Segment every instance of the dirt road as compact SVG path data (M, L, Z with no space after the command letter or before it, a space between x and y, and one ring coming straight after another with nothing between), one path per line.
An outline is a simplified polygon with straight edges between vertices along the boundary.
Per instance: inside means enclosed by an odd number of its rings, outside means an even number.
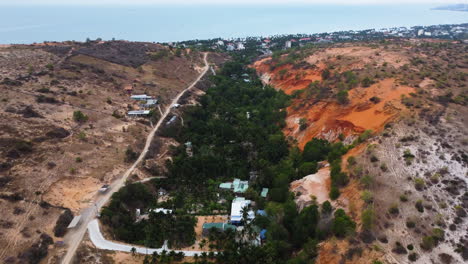
M111 184L110 189L107 193L100 197L95 201L94 205L84 209L81 211L82 219L80 225L74 230L69 231L64 240L65 243L68 247L67 251L62 261L65 264L71 263L76 251L86 232L88 224L95 218L97 212L109 201L112 194L116 192L125 185L127 179L144 158L156 133L161 126L164 120L170 114L172 105L176 104L183 95L197 84L210 68L207 59L207 53L204 53L204 57L203 57L205 65L202 72L194 82L184 90L177 95L167 107L160 119L148 136L146 141L145 146L137 160L133 164L123 175L122 177Z

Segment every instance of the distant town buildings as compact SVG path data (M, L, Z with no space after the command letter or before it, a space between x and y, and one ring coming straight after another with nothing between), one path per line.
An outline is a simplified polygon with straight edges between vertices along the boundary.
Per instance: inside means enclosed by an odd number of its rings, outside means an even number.
M238 38L226 40L221 39L205 40L198 42L188 41L175 44L179 47L186 47L192 45L209 47L215 49L223 49L230 52L240 51L249 48L255 48L266 56L272 55L272 50L279 49L289 49L296 45L295 42L301 47L309 43L318 44L327 44L335 42L364 41L391 38L435 38L459 40L462 41L467 38L468 30L468 23L455 25L416 26L411 28L403 27L383 28L379 29L357 30L311 34L279 35L264 37L260 37Z

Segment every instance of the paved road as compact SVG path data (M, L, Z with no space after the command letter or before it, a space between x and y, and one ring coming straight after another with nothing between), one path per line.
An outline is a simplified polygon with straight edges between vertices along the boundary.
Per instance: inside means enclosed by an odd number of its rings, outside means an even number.
M151 254L154 252L158 252L159 255L163 250L170 251L167 247L166 243L160 248L148 248L126 244L113 242L105 239L102 234L99 227L99 223L96 218L89 223L88 228L89 235L92 242L97 248L101 249L119 251L128 252L132 252L132 248L135 248L137 253L144 254ZM195 251L173 250L177 253L182 252L185 256L189 256L193 257L196 254L200 256L203 252L209 253L209 251Z
M114 193L124 186L127 179L144 158L156 133L161 126L165 118L170 114L172 105L176 104L183 95L197 84L210 68L207 59L207 53L205 53L203 58L205 66L202 72L193 83L177 95L167 107L157 124L149 134L146 141L145 146L137 160L133 164L123 175L121 178L113 182L110 186L110 190L105 194L99 197L93 206L83 209L81 212L82 217L80 225L75 229L69 231L64 240L65 243L68 247L67 251L61 263L67 264L70 263L76 251L86 232L86 229L89 223L95 219L96 214L101 208L104 205L109 201L113 193Z

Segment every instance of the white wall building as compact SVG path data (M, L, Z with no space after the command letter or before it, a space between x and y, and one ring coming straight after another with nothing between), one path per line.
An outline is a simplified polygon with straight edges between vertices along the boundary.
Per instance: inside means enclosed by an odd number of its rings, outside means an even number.
M237 197L232 201L231 210L230 220L232 224L240 224L242 220L243 216L242 211L243 213L244 208L248 208L252 201L248 200L244 200L246 199L242 197ZM248 217L247 218L252 221L255 217L254 211L249 209L248 213Z

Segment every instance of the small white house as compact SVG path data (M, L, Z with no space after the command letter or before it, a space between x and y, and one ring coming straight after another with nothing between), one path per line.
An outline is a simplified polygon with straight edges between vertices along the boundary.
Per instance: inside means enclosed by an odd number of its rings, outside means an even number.
M146 116L150 114L150 111L148 110L137 110L133 111L130 111L126 114L129 116L135 117L142 116Z
M152 97L145 94L141 94L143 95L131 95L131 97L130 98L134 100L138 100L145 101L152 99L154 99Z

